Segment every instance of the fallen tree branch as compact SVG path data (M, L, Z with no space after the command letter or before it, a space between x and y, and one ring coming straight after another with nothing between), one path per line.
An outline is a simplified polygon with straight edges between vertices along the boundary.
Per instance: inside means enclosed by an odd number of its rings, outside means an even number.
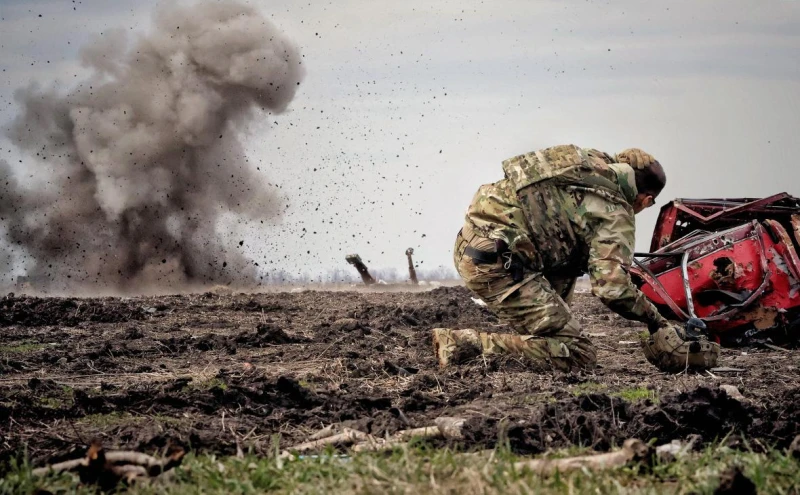
M177 449L164 459L159 459L143 453L131 451L105 451L100 443L93 443L89 448L85 457L50 465L32 470L32 475L37 477L68 472L77 474L84 483L101 485L103 489L112 489L121 481L129 483L138 478L157 476L179 465L185 455L185 450Z
M141 467L145 469L147 474L151 476L156 475L175 466L177 461L183 458L184 452L180 450L165 459L161 460L147 454L133 451L110 451L104 452L105 462L110 465L132 465ZM50 473L59 473L67 471L74 471L81 467L88 467L92 460L88 457L66 461L32 470L33 476L41 476Z
M386 450L405 445L411 440L417 438L435 438L443 436L441 430L435 426L424 427L398 431L393 435L386 439L369 439L368 441L356 444L351 448L355 452Z
M56 474L67 471L73 471L80 467L84 467L88 466L88 460L85 458L81 458L42 467L31 470L33 476L43 476L52 473Z
M350 445L355 443L369 440L370 436L368 434L348 428L344 428L341 433L328 436L296 445L282 452L281 457L291 456L291 452L302 453L318 449L330 445Z
M463 427L466 421L464 418L450 417L439 417L434 422L446 439L463 439Z
M442 435L441 430L435 426L428 426L426 427L416 428L398 431L387 440L390 441L407 441L416 438L434 438Z
M405 445L411 440L415 438L421 439L438 438L442 437L446 439L456 440L463 438L463 426L466 420L462 418L448 417L440 417L435 420L435 426L431 426L398 431L393 435L386 439L373 439L372 437L367 441L354 445L351 449L355 452L386 450L391 449Z
M335 433L336 429L335 425L330 425L312 434L309 441L291 447L281 452L280 457L284 458L292 456L292 452L303 453L319 449L331 445L339 445L343 446L352 445L351 449L355 452L385 450L404 445L410 440L416 438L437 438L442 437L446 439L458 440L463 438L463 427L466 421L464 418L448 417L439 417L434 421L435 425L398 431L386 439L379 439L365 433L348 428L343 428L340 433Z
M329 425L314 433L308 437L309 441L318 440L332 436L337 433L334 425Z
M662 462L671 462L686 456L691 452L694 447L701 439L700 435L694 434L689 436L686 442L683 442L679 440L673 440L672 442L655 447L655 456Z
M527 469L535 473L542 475L552 474L556 472L566 472L584 468L594 471L606 470L621 467L631 462L645 460L652 454L652 449L645 443L637 439L627 439L621 449L614 452L557 459L539 459L517 462L513 465L519 470Z
M111 469L113 474L117 476L122 481L129 484L138 478L143 478L148 476L147 470L143 466L133 465L121 465L119 466L113 466Z

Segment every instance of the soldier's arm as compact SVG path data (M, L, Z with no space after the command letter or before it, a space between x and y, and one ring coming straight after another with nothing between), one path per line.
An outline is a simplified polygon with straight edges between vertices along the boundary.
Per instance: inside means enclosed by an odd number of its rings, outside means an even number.
M647 323L652 331L668 322L641 291L633 284L628 270L632 264L635 241L635 225L632 211L608 201L599 201L596 206L585 213L591 237L587 240L590 248L588 268L593 294L599 298L605 305L618 314L628 319Z

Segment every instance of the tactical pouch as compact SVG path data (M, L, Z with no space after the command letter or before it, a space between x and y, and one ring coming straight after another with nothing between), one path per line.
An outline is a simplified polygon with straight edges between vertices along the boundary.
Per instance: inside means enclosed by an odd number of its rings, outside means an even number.
M510 273L514 282L517 283L522 281L524 277L524 262L520 256L510 250L505 242L501 240L496 240L496 250L503 264L504 269Z

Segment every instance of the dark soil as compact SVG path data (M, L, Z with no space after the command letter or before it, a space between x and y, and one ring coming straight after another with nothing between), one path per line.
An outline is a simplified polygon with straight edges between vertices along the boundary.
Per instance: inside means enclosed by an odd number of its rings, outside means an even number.
M147 308L129 304L113 298L86 300L63 298L44 298L18 297L11 294L0 299L0 327L15 325L34 327L39 326L61 326L72 327L84 322L107 323L115 323L143 319Z
M221 295L207 294L156 297L87 299L8 297L0 300L0 463L27 453L35 463L71 457L97 436L109 447L154 450L175 442L200 451L233 454L239 448L270 455L277 440L283 448L305 440L313 432L331 424L342 424L380 436L410 427L427 426L438 416L467 417L466 439L453 447L470 450L492 448L502 441L518 453L536 453L577 444L605 451L631 437L662 442L699 434L702 443L725 440L731 445L787 447L800 431L800 350L724 349L719 365L745 371L671 375L661 373L646 362L636 342L641 326L617 318L587 294L578 294L573 309L599 350L600 368L590 373L537 372L515 359L490 359L464 357L467 363L440 371L433 354L429 331L436 327L506 330L491 313L473 303L466 288L455 287L423 292L307 292ZM722 384L736 385L747 399L741 403L718 388ZM744 483L732 473L731 484Z

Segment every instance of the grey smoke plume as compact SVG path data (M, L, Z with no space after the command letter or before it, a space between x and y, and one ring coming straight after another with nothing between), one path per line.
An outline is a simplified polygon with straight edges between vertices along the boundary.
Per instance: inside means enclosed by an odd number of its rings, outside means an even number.
M81 52L82 62L93 69L93 76L68 94L32 86L18 91L15 96L22 109L8 133L13 143L30 155L24 169L46 179L34 187L24 187L13 180L7 163L0 162L0 235L5 227L7 241L30 256L28 273L36 283L54 289L65 288L134 291L147 287L177 288L192 284L219 283L249 284L257 273L253 262L240 255L237 239L223 239L216 232L220 219L228 215L259 219L279 213L265 177L245 162L242 146L237 137L244 125L265 112L282 112L291 101L304 73L298 48L254 9L234 0L163 9L156 13L153 32L129 45L123 32L108 34Z

